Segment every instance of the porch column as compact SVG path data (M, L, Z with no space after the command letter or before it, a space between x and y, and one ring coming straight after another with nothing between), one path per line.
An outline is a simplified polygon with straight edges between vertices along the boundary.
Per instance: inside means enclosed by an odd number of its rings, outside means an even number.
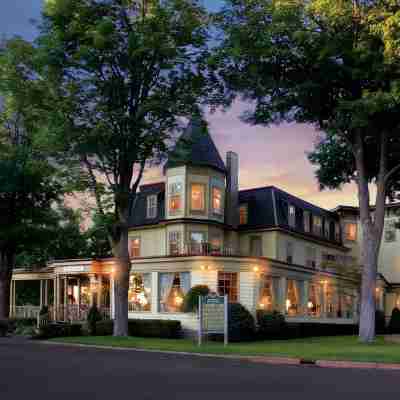
M48 285L49 281L46 279L44 282L44 305L48 307L49 303L48 305Z
M115 311L115 306L114 295L115 297L114 290L114 276L112 272L110 275L110 318L113 319L114 319Z
M101 309L99 308L103 307L102 300L102 291L103 277L102 275L98 275L97 280L97 300L96 298L98 308Z
M13 316L16 316L16 280L14 280L12 295L13 297L12 303L13 311Z
M279 293L277 305L277 310L283 314L285 315L287 312L286 308L287 290L287 278L285 277L280 277L279 280L279 288L278 293Z
M325 282L321 284L321 289L320 293L321 299L320 298L321 304L321 318L326 318L327 316L327 283Z
M301 313L305 316L309 315L308 314L308 309L309 289L309 281L302 281L301 284L302 284L301 297Z
M57 320L57 309L58 305L57 296L57 278L54 278L53 281L53 319L56 320Z
M15 303L15 299L14 294L15 290L14 289L15 285L15 281L13 278L11 281L9 299L9 317L12 318L14 317Z
M44 289L43 280L40 280L40 309L42 309L44 302Z
M81 303L81 281L80 277L77 278L78 288L78 296L77 300L78 306L78 319L80 319Z
M151 312L154 313L158 313L159 309L159 284L158 286L159 280L159 273L157 272L151 272L152 283L151 286Z
M95 297L94 288L98 287L97 286L96 276L93 274L92 273L89 277L90 284L89 292L90 302L90 306L92 307L97 299Z
M64 279L64 307L63 318L65 322L67 319L67 314L68 296L68 279L66 276Z

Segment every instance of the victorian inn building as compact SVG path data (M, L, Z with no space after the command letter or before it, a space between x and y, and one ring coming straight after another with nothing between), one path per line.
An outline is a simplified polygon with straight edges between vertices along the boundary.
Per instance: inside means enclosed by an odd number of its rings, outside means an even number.
M320 208L273 186L239 190L239 159L237 154L228 152L224 163L211 137L200 121L192 120L165 164L163 182L141 186L132 215L130 230L130 251L132 263L129 296L129 318L180 320L184 329L188 331L197 330L198 315L182 312L183 297L195 285L206 285L215 293L228 296L230 302L239 302L254 314L259 310L279 310L291 321L308 321L338 323L357 323L359 309L360 227L357 208L341 206L331 211ZM100 260L68 260L52 262L40 271L22 267L14 271L12 282L10 315L22 317L36 313L39 307L20 304L15 300L22 280L40 280L40 305L48 305L55 320L83 320L94 300L106 316L113 317L113 259ZM376 291L376 305L389 315L394 307L400 303L400 247L394 222L400 211L400 205L393 204L387 207L387 220L379 266L380 277Z

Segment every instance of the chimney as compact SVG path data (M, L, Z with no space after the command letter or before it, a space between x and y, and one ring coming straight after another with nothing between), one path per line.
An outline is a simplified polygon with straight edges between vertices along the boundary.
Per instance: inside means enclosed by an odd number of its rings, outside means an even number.
M237 153L230 151L228 151L226 157L227 182L226 197L225 220L227 225L231 225L233 228L237 228L239 221L239 157Z

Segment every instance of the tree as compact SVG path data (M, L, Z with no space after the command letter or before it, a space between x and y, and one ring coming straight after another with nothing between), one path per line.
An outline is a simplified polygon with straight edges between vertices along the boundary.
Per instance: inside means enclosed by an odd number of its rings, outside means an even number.
M18 253L28 244L33 247L37 240L54 222L52 206L59 198L62 193L62 180L58 175L59 171L51 160L48 153L44 151L43 143L37 141L40 124L44 117L39 111L44 105L46 97L45 92L31 79L34 71L33 57L34 51L32 46L22 40L17 39L6 42L0 53L0 92L3 102L0 117L0 319L8 318L9 311L9 295L11 277Z
M197 0L165 0L160 5L158 1L105 0L52 0L45 4L41 34L38 41L39 51L44 55L43 64L47 72L46 81L53 83L59 100L55 105L59 117L54 118L51 131L66 139L70 145L68 157L79 162L84 186L94 195L98 212L106 223L109 241L117 264L115 275L115 313L114 336L128 335L128 289L131 263L128 248L128 226L134 207L137 189L147 165L162 158L182 117L198 112L200 101L206 93L207 15Z
M231 99L240 94L255 106L244 115L246 121L256 124L278 123L284 120L312 124L323 132L321 141L310 156L310 160L318 165L317 176L322 188L339 188L345 183L353 181L357 183L362 233L362 283L360 329L360 339L365 342L373 341L375 334L375 290L378 258L383 230L386 200L395 196L400 168L399 101L400 76L398 42L400 30L400 7L397 2L376 0L310 0L306 1L288 0L228 0L224 11L216 18L224 33L223 43L212 61L224 79L226 87L226 98ZM377 192L373 212L371 208L369 183L374 183Z

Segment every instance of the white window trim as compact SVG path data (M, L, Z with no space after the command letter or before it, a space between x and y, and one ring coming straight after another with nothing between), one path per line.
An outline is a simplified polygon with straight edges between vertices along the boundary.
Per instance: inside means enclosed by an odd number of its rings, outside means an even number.
M147 202L146 212L146 216L148 219L152 219L157 217L158 206L157 201L157 195L148 195L146 200Z

